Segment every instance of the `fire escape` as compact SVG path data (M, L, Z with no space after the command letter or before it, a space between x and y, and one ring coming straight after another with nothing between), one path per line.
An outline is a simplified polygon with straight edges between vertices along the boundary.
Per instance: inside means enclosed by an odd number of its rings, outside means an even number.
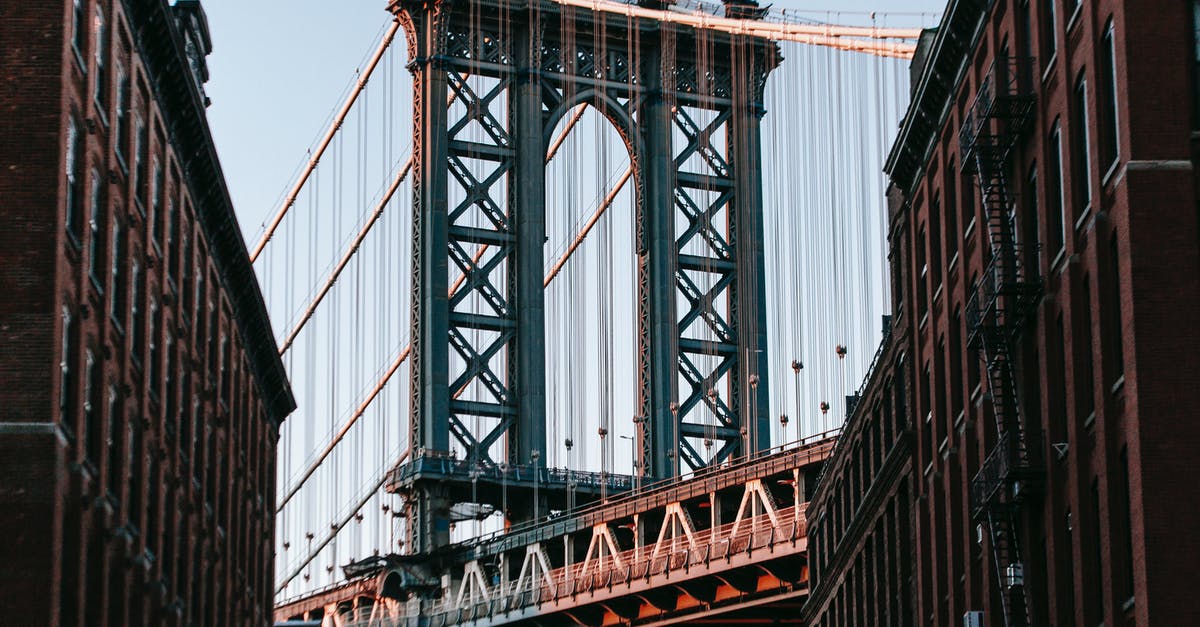
M1022 246L1015 223L1016 198L1010 187L1008 172L1022 136L1033 117L1035 98L1033 91L1032 58L997 57L982 84L959 133L962 169L978 179L991 258L967 307L968 345L979 353L986 370L998 438L971 483L971 504L973 520L988 528L1006 626L1023 627L1031 623L1024 581L1024 566L1017 526L1032 487L1040 482L1041 466L1037 459L1037 434L1021 423L1013 355L1024 326L1040 295L1041 281L1024 266Z

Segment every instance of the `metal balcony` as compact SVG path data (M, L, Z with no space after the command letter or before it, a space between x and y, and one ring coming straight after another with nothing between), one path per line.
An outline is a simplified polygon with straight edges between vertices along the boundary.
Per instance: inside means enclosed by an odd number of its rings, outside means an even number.
M1028 277L1021 264L1023 247L1013 242L994 251L992 258L980 279L973 296L967 303L968 345L975 350L987 346L995 346L997 342L1007 342L1018 333L1024 320L1036 305L1042 287L1039 277Z
M977 520L986 519L989 508L1007 507L1021 502L1031 490L1035 489L1042 476L1043 470L1040 453L1041 432L1024 433L1017 427L1004 433L982 463L979 470L971 482L971 505L972 517Z
M981 83L975 98L966 113L959 134L961 166L964 171L972 171L976 166L976 160L985 150L998 151L1004 156L1032 121L1036 101L1033 58L1008 56L996 58Z

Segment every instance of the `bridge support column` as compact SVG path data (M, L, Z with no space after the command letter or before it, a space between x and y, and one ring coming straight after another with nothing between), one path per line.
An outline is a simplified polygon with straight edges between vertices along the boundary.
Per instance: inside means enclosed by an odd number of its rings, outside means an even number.
M514 168L509 187L511 220L515 227L515 262L509 266L508 279L509 303L516 311L516 328L515 353L508 361L509 384L517 404L515 434L510 434L508 458L511 464L529 464L535 450L540 453L533 465L541 465L546 456L545 314L543 283L545 232L545 174L541 86L532 52L540 47L532 16L516 19L515 55L519 70L510 90L510 124L515 152Z
M449 450L449 373L448 226L448 156L447 113L448 81L443 62L436 57L438 24L435 10L431 5L412 17L420 26L411 35L414 55L410 67L414 80L414 97L413 188L412 337L411 381L412 406L410 440L413 458L419 457L424 450L445 451ZM411 506L415 515L409 527L411 551L428 551L449 543L448 503L443 503L429 490L420 488L413 497Z
M738 409L741 426L747 430L749 453L770 449L769 390L766 377L769 370L767 348L766 299L760 127L761 117L765 112L762 106L763 90L768 69L751 40L740 40L732 46L733 64L733 112L730 131L730 158L734 174L735 242L737 253L737 291L735 299L740 383Z
M649 468L641 470L657 480L680 475L680 458L677 442L680 437L677 412L672 408L678 400L676 375L678 327L675 306L676 246L674 228L675 209L673 196L675 166L672 156L672 106L667 97L664 74L675 69L663 67L663 50L667 43L651 42L643 52L649 91L642 113L645 143L643 170L645 196L639 217L642 240L639 244L640 387L643 413L648 422L643 445ZM670 26L663 25L660 37L670 38Z

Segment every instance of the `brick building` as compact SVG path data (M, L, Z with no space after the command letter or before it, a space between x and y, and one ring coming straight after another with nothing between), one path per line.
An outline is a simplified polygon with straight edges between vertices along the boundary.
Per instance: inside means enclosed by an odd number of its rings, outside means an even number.
M826 464L808 508L811 599L804 609L805 624L838 624L859 604L858 623L866 625L913 625L911 577L912 439L906 376L907 318L901 314L891 320L868 380L853 400L854 408L839 437L834 454Z
M1199 384L1200 239L1196 177L1200 52L1200 3L1051 0L951 0L937 31L923 39L914 68L913 101L885 167L891 178L891 248L897 317L908 326L892 335L906 358L881 361L814 500L814 595L805 610L814 624L1158 625L1200 624L1189 575L1200 557L1200 485L1191 474L1200 463ZM911 446L907 478L880 477L870 439L856 436L873 423L872 392L901 377L908 382L909 413ZM900 576L910 599L838 591L876 582L879 548L894 538L894 525L871 526L887 508L873 495L902 494L911 486L911 574L885 560L885 577ZM912 621L876 618L904 615L910 602Z
M0 622L34 625L207 625L268 624L272 610L275 456L279 425L295 406L205 120L205 56L211 47L203 11L196 0L61 0L57 2L5 2L0 15L0 270Z

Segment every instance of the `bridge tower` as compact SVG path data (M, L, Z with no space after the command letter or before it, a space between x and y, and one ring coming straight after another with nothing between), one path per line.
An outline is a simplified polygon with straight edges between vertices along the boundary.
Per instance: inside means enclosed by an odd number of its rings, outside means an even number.
M629 151L635 172L638 273L638 398L642 417L638 472L650 478L667 478L769 447L763 235L759 129L766 76L780 61L776 44L763 39L705 31L542 0L393 0L391 8L404 27L414 82L414 151L411 459L395 471L388 488L408 495L412 554L426 554L449 543L450 524L462 507L499 506L497 491L479 487L504 481L508 521L521 523L547 514L567 485L559 473L547 471L544 271L545 263L545 156L557 121L579 104L592 105L614 125ZM726 5L729 16L755 17L759 9L751 1ZM459 289L451 289L451 265L465 276ZM669 3L642 2L643 7L666 8Z

